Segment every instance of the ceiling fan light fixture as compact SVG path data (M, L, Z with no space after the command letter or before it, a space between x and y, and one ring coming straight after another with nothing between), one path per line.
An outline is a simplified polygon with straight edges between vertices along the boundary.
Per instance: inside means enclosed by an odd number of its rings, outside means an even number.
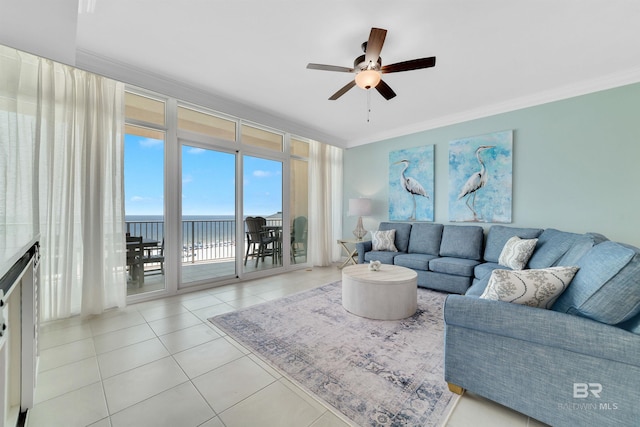
M361 88L366 90L374 88L378 85L381 80L380 72L372 69L363 70L356 74L355 79L356 84Z
M388 30L373 27L371 30L368 41L363 44L364 55L361 55L354 59L353 67L346 67L312 63L307 64L307 69L313 69L337 72L356 73L354 78L330 97L327 99L334 101L342 96L356 85L365 90L375 88L379 94L387 100L394 98L396 94L385 81L381 79L381 74L394 73L434 67L436 63L436 57L420 58L390 64L383 66L380 54Z

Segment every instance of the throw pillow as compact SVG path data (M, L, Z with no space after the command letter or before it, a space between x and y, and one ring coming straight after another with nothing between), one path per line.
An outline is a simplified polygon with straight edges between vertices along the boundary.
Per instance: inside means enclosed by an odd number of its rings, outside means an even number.
M552 267L544 269L533 269L516 271L497 269L492 272L488 285L480 297L484 299L503 301L547 309L551 308L556 300L568 286L579 268L575 266L569 267Z
M373 251L383 251L398 252L398 251L394 243L396 230L392 229L393 230L378 231L372 232L372 247Z
M535 249L538 239L522 239L517 236L513 236L508 240L503 248L498 260L498 264L502 266L508 267L514 270L522 270L526 265L533 252Z

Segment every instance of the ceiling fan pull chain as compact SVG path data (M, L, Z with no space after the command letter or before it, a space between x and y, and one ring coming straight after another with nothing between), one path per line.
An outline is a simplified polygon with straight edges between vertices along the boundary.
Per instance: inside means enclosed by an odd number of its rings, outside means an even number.
M371 105L371 89L367 90L367 123L371 122L370 121Z

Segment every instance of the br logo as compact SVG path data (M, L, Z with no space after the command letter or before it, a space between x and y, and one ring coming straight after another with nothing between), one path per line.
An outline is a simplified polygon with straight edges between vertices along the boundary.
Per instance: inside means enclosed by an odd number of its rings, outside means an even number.
M578 398L583 399L589 397L590 394L596 398L600 398L600 395L602 391L602 385L599 383L573 383L573 398Z

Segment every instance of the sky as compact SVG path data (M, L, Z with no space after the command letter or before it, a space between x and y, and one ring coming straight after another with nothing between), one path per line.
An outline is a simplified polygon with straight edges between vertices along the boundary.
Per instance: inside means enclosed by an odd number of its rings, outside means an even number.
M235 154L225 153L183 145L182 150L182 215L235 215ZM164 163L164 141L128 134L125 137L125 215L163 215L164 185L163 171ZM282 162L263 159L243 155L244 215L254 215L269 216L282 210Z

